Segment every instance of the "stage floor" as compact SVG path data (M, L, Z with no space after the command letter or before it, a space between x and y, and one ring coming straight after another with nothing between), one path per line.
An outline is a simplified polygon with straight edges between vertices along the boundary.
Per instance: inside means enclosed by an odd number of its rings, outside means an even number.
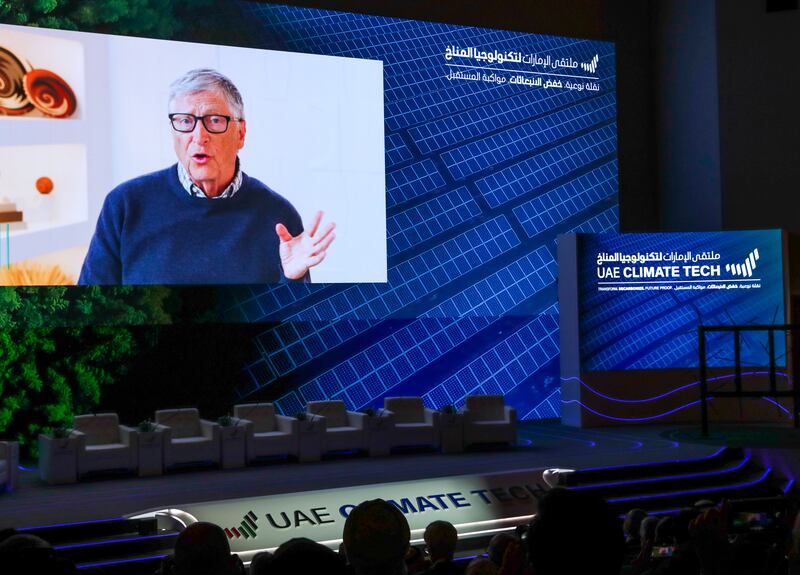
M163 476L142 478L126 476L91 480L69 485L50 486L40 481L36 469L20 471L20 485L14 493L0 494L0 528L32 526L114 518L153 508L164 508L190 503L400 481L517 470L532 470L558 467L575 469L700 457L713 453L725 439L725 435L713 434L710 440L701 440L698 427L627 427L581 430L550 422L520 422L519 429L519 444L516 448L500 451L475 451L447 455L430 452L406 453L377 458L343 455L303 464L292 461L278 461L241 469L227 470L205 469L175 472Z

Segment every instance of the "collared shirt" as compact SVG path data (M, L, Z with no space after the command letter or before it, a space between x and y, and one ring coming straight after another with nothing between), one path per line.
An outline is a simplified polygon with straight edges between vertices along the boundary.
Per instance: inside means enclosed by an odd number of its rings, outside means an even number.
M177 167L179 180L184 189L193 197L209 198L204 191L192 181L190 176L184 166L179 161ZM235 176L229 185L217 196L210 197L210 199L220 199L233 197L240 189L243 181L242 174L238 157L237 156L236 163Z

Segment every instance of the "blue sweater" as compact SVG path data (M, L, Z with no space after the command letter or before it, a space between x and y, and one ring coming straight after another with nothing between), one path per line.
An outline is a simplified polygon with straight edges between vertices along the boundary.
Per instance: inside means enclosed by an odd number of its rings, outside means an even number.
M276 223L283 223L293 236L303 232L302 221L294 207L284 198L257 180L244 174L242 186L233 197L224 199L193 197L181 186L177 173L177 164L167 169L142 176L119 185L106 196L78 283L84 285L135 284L213 284L246 283L259 284L285 281L279 259L279 239L275 231Z

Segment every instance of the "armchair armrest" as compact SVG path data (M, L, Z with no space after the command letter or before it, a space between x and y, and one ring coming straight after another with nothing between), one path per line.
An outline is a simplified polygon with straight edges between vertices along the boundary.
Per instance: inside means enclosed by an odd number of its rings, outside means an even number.
M296 418L282 415L275 414L275 418L278 430L284 433L297 434L299 431L299 422Z
M77 446L79 450L84 450L86 445L86 435L82 432L74 429L70 431L68 438L73 438L77 440Z
M424 408L425 419L425 423L435 425L433 426L438 426L439 422L439 412L428 408Z
M215 439L219 437L220 433L220 428L218 424L214 422L208 420L200 419L201 427L201 431L203 436L209 439Z
M172 440L172 427L162 424L155 424L154 430L162 433L163 441L166 443L170 443Z
M380 418L380 420L391 426L395 424L395 414L391 410L385 409L378 409L376 412L376 417Z
M365 421L368 416L366 414L352 411L347 411L348 424L352 427L360 429L365 429Z
M506 422L515 422L517 418L516 409L510 406L505 406L504 413Z
M300 427L301 431L310 431L315 430L325 432L327 429L327 420L324 416L306 412L306 425L301 425Z
M138 447L138 432L134 428L127 426L119 425L120 434L120 438L122 443L131 447L135 449Z
M246 436L250 437L254 432L254 423L250 420L236 417L232 417L231 421L234 427L242 428Z
M365 426L372 430L383 429L390 429L395 427L395 414L389 410L380 408L382 409L377 409L372 417L367 417L364 421Z

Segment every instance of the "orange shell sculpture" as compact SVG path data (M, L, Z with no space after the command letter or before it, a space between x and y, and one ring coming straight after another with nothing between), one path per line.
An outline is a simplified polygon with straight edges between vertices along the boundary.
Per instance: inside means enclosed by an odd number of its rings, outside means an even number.
M0 47L0 115L20 115L25 114L33 110L33 106L26 96L23 85L26 71L25 67L19 59L11 52L5 48Z
M52 192L54 188L53 181L48 177L41 177L36 180L35 186L37 190L40 194L46 195Z
M51 71L43 69L33 69L25 74L24 83L25 94L36 109L49 116L60 118L70 117L76 110L77 102L75 95L70 86L59 76Z

